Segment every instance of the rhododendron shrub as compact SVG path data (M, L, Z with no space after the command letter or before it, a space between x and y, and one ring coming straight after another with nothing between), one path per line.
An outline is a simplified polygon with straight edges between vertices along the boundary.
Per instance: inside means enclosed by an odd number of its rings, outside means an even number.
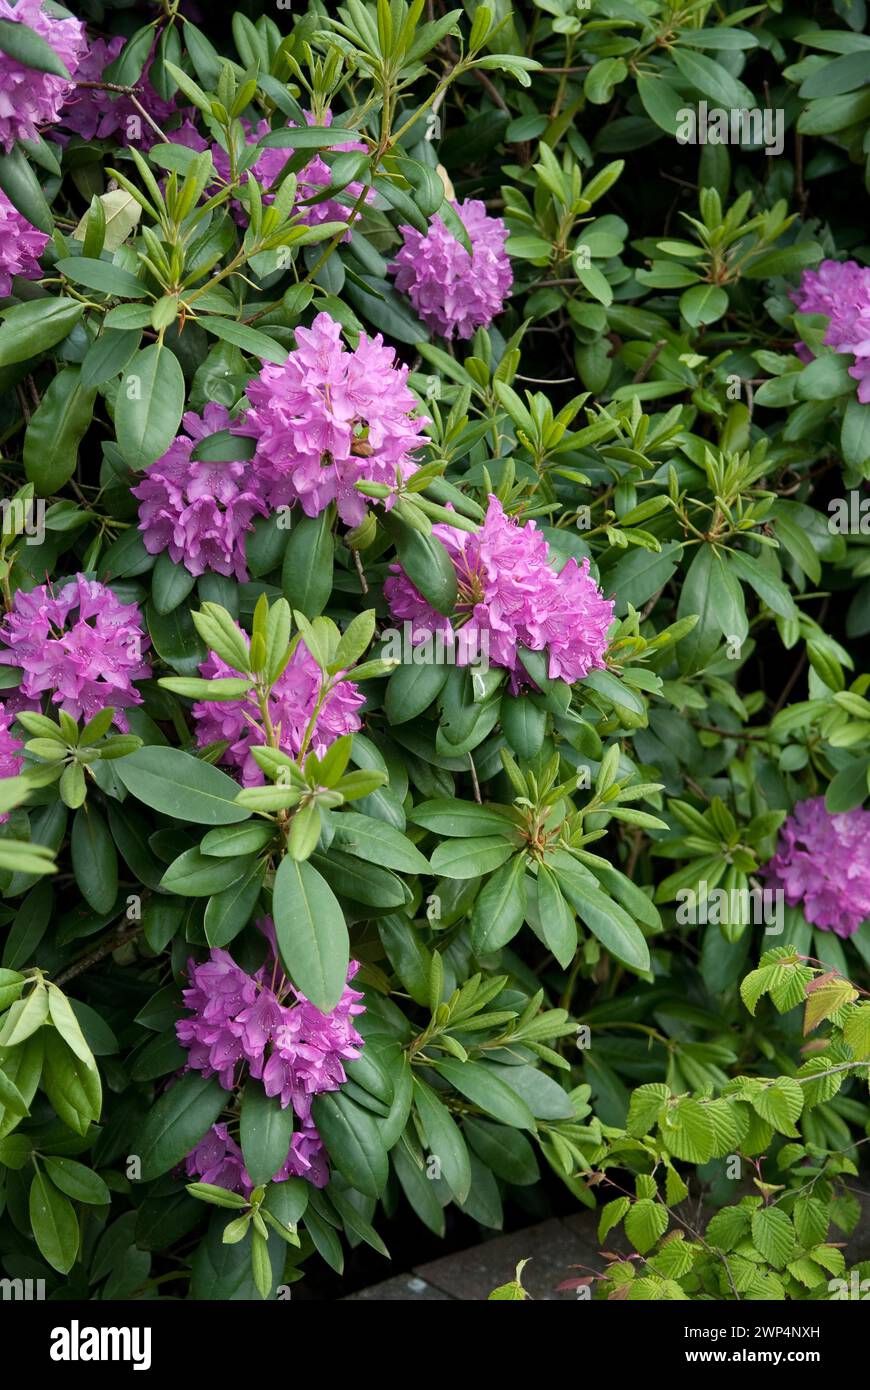
M461 1248L482 1263L492 1234L571 1215L600 1252L550 1290L547 1261L491 1281L499 1300L554 1295L630 1302L829 1301L869 1274L852 1244L870 1114L870 665L870 270L863 218L869 115L863 4L518 3L201 6L189 0L0 0L0 1276L44 1282L45 1303L339 1299ZM683 140L681 116L729 113L782 115L782 140Z

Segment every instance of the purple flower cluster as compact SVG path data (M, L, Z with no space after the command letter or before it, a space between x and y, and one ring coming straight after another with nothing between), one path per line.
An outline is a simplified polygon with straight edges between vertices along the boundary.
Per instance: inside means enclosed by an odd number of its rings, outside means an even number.
M587 558L580 567L572 556L558 574L551 564L548 545L532 520L523 526L506 515L499 500L491 495L485 521L477 534L438 524L432 530L448 550L456 571L459 592L455 612L460 631L454 635L450 621L429 605L397 563L384 587L394 619L412 623L414 642L436 634L457 647L456 664L467 665L483 652L492 663L511 670L513 690L530 681L520 662L518 647L549 652L548 677L574 682L595 669L603 669L608 629L613 619L613 600L606 600L590 574Z
M472 248L471 256L439 217L434 217L425 236L407 225L400 228L404 241L389 269L396 273L395 288L408 295L415 310L428 328L446 338L469 339L478 327L487 327L502 310L513 280L510 261L504 249L508 229L501 218L489 216L483 203L475 199L453 205L466 228Z
M791 296L799 312L826 315L830 320L824 341L838 352L852 354L856 360L848 373L858 381L858 399L863 404L870 404L870 269L853 261L824 260L817 270L804 270L798 289ZM799 343L798 354L807 362L811 355L805 345Z
M870 812L857 808L845 813L831 814L826 809L824 799L820 797L801 801L782 827L776 853L766 867L768 887L783 890L789 907L801 904L807 920L822 929L831 930L844 939L852 936L870 915Z
M55 593L48 584L29 591L17 590L12 607L0 623L0 638L8 647L0 655L0 663L24 668L21 691L28 699L38 699L45 692L52 691L52 702L74 718L88 720L107 706L115 707L114 723L123 730L129 728L123 709L143 702L132 682L150 677L150 668L142 658L149 643L136 605L122 604L109 588L80 574Z
M205 963L188 962L189 987L182 994L191 1016L176 1023L177 1039L188 1052L187 1067L206 1076L217 1075L224 1089L233 1090L246 1066L251 1077L262 1080L266 1095L279 1098L282 1109L290 1105L302 1124L274 1181L294 1175L307 1176L320 1187L326 1182L325 1158L311 1114L314 1096L337 1089L347 1080L343 1063L358 1058L364 1042L352 1019L363 1012L362 995L347 985L337 1006L327 1015L318 1010L284 975L278 958L273 923L269 917L258 923L271 946L264 965L252 976L241 969L225 949L213 948ZM204 1180L239 1190L251 1190L240 1152L223 1127L218 1127L187 1157L188 1173L199 1173ZM360 966L351 961L347 981L352 980Z
M168 550L172 562L183 564L192 575L201 575L206 569L247 582L244 534L253 529L253 515L268 516L269 510L258 491L256 477L246 462L194 462L190 459L196 442L232 424L225 406L208 402L201 416L191 411L183 416L184 433L178 436L167 452L145 470L144 480L130 491L140 500L139 525L147 551L152 555Z
M75 87L71 80L27 67L4 52L0 52L0 146L8 152L17 140L36 139L40 126L56 123L63 104ZM86 52L87 40L84 24L72 17L56 18L43 8L41 0L19 0L13 5L7 0L0 0L0 20L15 23L23 23L33 30L51 46L72 77L76 72Z
M185 1170L188 1176L219 1187L238 1192L249 1198L254 1185L245 1167L241 1149L229 1133L226 1124L215 1124L185 1159ZM293 1177L303 1177L320 1189L328 1184L329 1172L325 1151L316 1129L306 1127L293 1135L287 1157L281 1168L274 1175L271 1181L280 1182Z
M78 86L60 113L59 122L63 129L81 136L85 140L114 138L122 145L133 145L148 150L161 138L126 94ZM108 40L98 38L91 43L76 72L77 82L100 82L106 69L120 54L128 40L119 36ZM175 102L162 99L151 84L149 74L155 56L153 50L137 83L137 100L158 126L162 127L179 112Z
M342 342L340 325L322 311L309 329L296 328L296 347L282 366L267 364L246 390L251 406L238 432L253 436L257 442L253 465L266 490L270 506L299 503L307 515L316 516L335 500L343 522L356 527L365 517L365 500L353 486L359 479L395 486L397 469L404 480L417 470L411 453L422 446L419 437L427 419L414 413L418 404L406 383L409 368L396 366L394 349L385 346L379 333L373 340L361 333L357 348L350 352Z
M13 276L21 276L28 279L38 279L42 274L39 260L50 238L29 223L18 211L4 192L0 189L0 297L10 296Z
M252 754L252 748L263 745L266 740L260 726L260 713L256 699L250 694L238 700L197 702L192 708L199 746L226 739L230 744L222 761L241 769L241 780L245 786L262 785L265 779ZM286 668L271 689L268 702L270 720L278 735L281 749L292 758L298 754L315 709L322 685L322 674L304 643L299 642ZM330 692L318 713L309 748L320 757L339 736L358 730L361 726L357 711L364 702L364 697L355 683L343 680ZM238 677L240 673L211 652L199 669L204 678Z
M16 716L0 701L0 778L9 778L17 776L20 771L22 760L20 753L24 744L10 733L10 726ZM9 820L9 813L0 814L0 824Z

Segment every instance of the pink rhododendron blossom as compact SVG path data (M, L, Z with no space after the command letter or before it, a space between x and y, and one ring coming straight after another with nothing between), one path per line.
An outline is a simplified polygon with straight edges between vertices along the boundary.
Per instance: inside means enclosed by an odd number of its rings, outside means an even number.
M251 408L238 432L254 436L257 442L253 466L267 487L270 506L299 503L307 515L316 516L335 500L341 520L354 527L365 518L365 498L353 487L357 481L368 480L395 487L397 469L404 480L419 466L411 455L425 443L419 437L428 419L415 413L418 404L407 385L408 367L397 365L393 349L384 345L381 334L372 339L361 333L357 348L351 351L342 342L340 325L322 311L309 329L296 328L297 346L283 365L266 364L247 389Z
M50 691L52 702L76 720L88 720L109 705L115 709L114 723L124 731L129 727L123 709L143 702L132 682L149 678L151 670L142 657L149 644L137 606L122 603L109 588L80 574L55 593L49 585L15 593L13 606L0 623L0 640L7 644L7 650L0 652L0 663L24 668L21 691L30 700Z
M253 1078L262 1080L267 1095L278 1097L282 1108L292 1106L303 1127L294 1135L286 1160L273 1179L280 1182L291 1176L305 1176L317 1186L324 1186L328 1177L325 1154L310 1115L314 1096L338 1089L347 1080L344 1063L359 1057L364 1043L352 1020L364 1011L361 994L347 985L335 1009L323 1014L286 978L277 955L273 920L266 918L257 923L270 945L266 960L254 975L244 972L224 949L214 948L205 962L188 964L189 987L182 995L190 1015L176 1023L177 1039L187 1051L187 1067L206 1076L217 1075L223 1088L232 1090L247 1069ZM232 1190L249 1192L253 1185L245 1169L241 1153L224 1126L217 1126L186 1158L187 1173ZM358 973L358 962L349 963L348 982Z
M247 582L244 534L252 530L254 515L267 516L270 511L258 490L258 477L249 464L241 461L214 462L194 461L190 458L197 442L232 424L225 406L208 402L201 415L190 411L183 416L183 431L163 456L145 470L142 481L130 491L140 500L139 525L147 551L153 555L168 550L170 558L197 576L209 570Z
M215 1124L187 1156L184 1165L187 1176L250 1197L254 1184L245 1166L241 1149L235 1139L230 1135L226 1124ZM319 1188L326 1187L329 1177L328 1165L324 1148L316 1128L304 1124L301 1129L293 1134L287 1157L281 1168L272 1176L271 1181L281 1182L293 1177L303 1177Z
M0 702L0 778L9 778L17 776L21 769L22 759L20 755L23 748L23 742L14 737L10 731L10 726L14 720L15 714L8 709L4 702ZM9 820L9 813L2 813L0 817L0 824Z
M407 225L400 228L404 241L390 267L396 274L396 289L408 295L417 313L428 328L446 338L469 339L478 327L487 327L502 310L513 281L511 263L503 247L508 233L503 219L489 216L483 203L475 199L453 205L466 228L472 247L471 256L439 217L435 216L425 236Z
M267 1094L280 1096L282 1109L291 1103L297 1116L309 1121L313 1096L336 1089L346 1081L343 1061L356 1059L364 1042L353 1025L353 1018L363 1012L362 995L347 985L338 1004L327 1015L319 1011L285 976L276 950L273 921L267 917L258 924L270 945L266 961L254 975L244 972L225 949L213 948L204 963L188 962L189 988L183 992L184 1003L191 1015L176 1023L177 1039L187 1051L187 1067L206 1076L217 1075L223 1088L231 1090L240 1078L239 1067L244 1063L256 1079L263 1079ZM356 975L359 963L350 963L348 982Z
M50 238L33 226L18 211L4 192L0 189L0 297L7 297L11 294L13 276L20 276L27 279L39 279L43 273L39 260Z
M830 319L823 342L838 352L854 354L855 362L848 373L858 381L858 399L863 404L870 404L870 268L851 261L824 260L817 270L804 270L799 287L791 295L799 312L824 314ZM812 361L812 354L804 344L799 344L796 349L802 361Z
M768 888L783 890L789 907L801 905L807 920L822 929L832 930L843 939L852 936L870 914L870 812L857 808L845 813L833 814L827 811L823 797L800 801L781 829L776 854L766 866Z
M448 550L456 571L459 592L454 615L460 627L454 638L451 621L432 608L397 563L384 587L394 619L411 622L414 642L423 641L428 633L455 644L457 665L468 665L483 652L491 663L511 670L514 690L530 682L520 662L519 647L548 652L548 677L574 682L596 669L603 669L608 630L613 618L613 600L606 600L589 572L588 559L579 564L572 556L558 574L551 564L549 546L532 520L524 525L505 515L500 501L492 495L482 528L476 535L444 524L434 525L433 532Z
M7 0L0 0L0 19L14 23L22 23L34 31L50 45L69 73L70 79L24 66L5 52L0 52L0 146L8 152L17 140L36 139L41 127L57 122L61 108L74 89L73 77L87 50L87 39L84 25L77 18L56 18L37 0L19 0L13 5Z
M227 1124L219 1123L212 1126L185 1159L185 1170L187 1175L212 1185L248 1195L253 1189L253 1184L247 1172L239 1145L229 1134Z
M240 699L228 701L201 701L193 705L197 741L200 746L226 739L230 744L222 761L241 770L241 780L245 786L262 785L265 779L252 754L252 748L265 745L265 735L261 732L259 707L253 695L249 694ZM321 690L322 678L320 670L304 643L299 642L287 666L272 688L268 703L271 722L278 735L281 749L292 758L299 752ZM359 729L361 725L357 712L365 700L357 685L350 681L341 681L330 693L318 713L309 748L320 757L338 737ZM206 678L238 677L239 673L213 652L199 668Z

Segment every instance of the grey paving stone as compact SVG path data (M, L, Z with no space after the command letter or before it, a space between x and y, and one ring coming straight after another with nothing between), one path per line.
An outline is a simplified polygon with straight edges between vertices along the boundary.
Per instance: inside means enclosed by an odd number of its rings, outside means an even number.
M456 1300L485 1301L493 1288L513 1280L517 1263L524 1258L530 1260L523 1273L523 1283L535 1300L551 1301L577 1298L573 1291L556 1291L559 1283L582 1272L571 1268L577 1264L590 1264L594 1249L586 1235L582 1236L565 1222L553 1218L537 1226L490 1240L466 1251L438 1259L415 1269L418 1276Z
M413 1274L403 1274L350 1295L343 1301L451 1301L451 1296L441 1290L430 1285L423 1279Z

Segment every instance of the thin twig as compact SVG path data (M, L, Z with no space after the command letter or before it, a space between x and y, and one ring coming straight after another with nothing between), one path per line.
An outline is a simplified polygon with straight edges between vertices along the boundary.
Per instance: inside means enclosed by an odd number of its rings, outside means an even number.
M365 576L360 553L357 549L351 547L351 553L353 557L354 563L360 582L362 594L366 596L369 592L369 587Z
M138 99L136 92L142 88L108 82L80 80L74 85L85 88L110 91L127 96L140 114L158 135L163 143L169 143L169 137L154 120Z
M740 741L758 741L767 742L771 741L771 734L767 734L732 731L713 725L691 721L696 729L717 734L723 737Z
M84 972L107 956L136 939L144 930L144 924L140 923L128 931L109 939L58 976L55 983L60 985Z
M23 418L24 418L25 426L29 426L31 418L31 414L22 385L19 381L15 388Z
M667 345L667 340L663 339L659 339L655 344L649 354L633 377L633 384L639 384L643 382L657 360L662 351Z
M510 109L502 96L484 71L473 67L470 73L484 89L496 105L503 111L509 113ZM459 54L448 37L441 45L448 60L454 68L459 61Z

